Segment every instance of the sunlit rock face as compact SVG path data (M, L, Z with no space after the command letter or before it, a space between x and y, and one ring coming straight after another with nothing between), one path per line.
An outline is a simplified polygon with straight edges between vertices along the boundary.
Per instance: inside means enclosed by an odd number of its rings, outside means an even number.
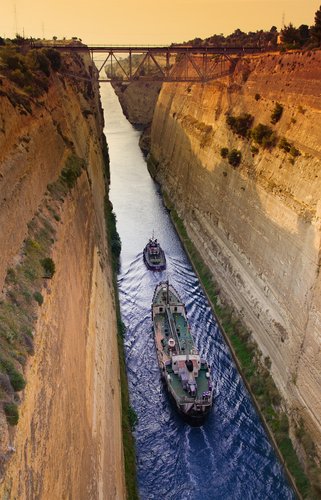
M15 266L21 257L21 248L24 239L28 237L28 227L36 216L48 216L48 184L56 181L71 151L83 160L85 167L75 185L62 200L55 202L56 217L48 221L56 229L51 253L57 270L41 291L44 299L33 324L34 355L27 358L24 368L24 376L27 382L25 390L19 393L19 421L15 430L8 426L1 405L0 418L0 498L71 498L84 499L125 498L124 473L121 426L121 410L115 303L109 247L107 243L104 213L104 200L106 192L105 168L102 147L103 122L99 99L98 84L90 89L81 81L63 79L59 74L52 74L48 91L38 101L30 100L27 112L6 95L16 91L11 83L2 78L0 100L0 247L0 283L3 288L7 269ZM89 61L75 63L70 59L69 64L73 70L88 70Z
M253 334L264 356L269 356L272 362L271 372L287 406L288 412L297 422L301 416L317 443L321 444L321 355L320 351L321 313L320 243L321 191L321 52L270 54L239 61L233 75L205 84L163 84L153 118L151 152L156 170L156 177L184 220L188 233L218 282L221 296L233 305ZM244 112L253 116L252 129L260 123L270 126L278 140L283 138L300 153L286 151L277 145L264 148L253 140L235 134L227 124L227 115L238 116ZM242 157L239 166L233 166L220 154L223 148L240 150ZM270 121L277 102L283 106L283 113L275 125Z

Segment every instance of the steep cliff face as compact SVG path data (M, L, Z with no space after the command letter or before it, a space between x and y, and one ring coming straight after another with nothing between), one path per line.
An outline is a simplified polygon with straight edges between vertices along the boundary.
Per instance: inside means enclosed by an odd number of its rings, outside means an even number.
M52 73L48 92L38 99L18 99L20 92L8 81L2 80L0 103L0 244L1 248L0 275L3 302L7 299L9 275L3 284L9 267L14 274L15 265L24 257L21 251L23 240L30 239L30 230L42 219L51 230L51 254L56 270L53 278L43 280L42 296L43 304L34 309L32 334L34 355L24 360L24 375L27 381L26 389L15 396L19 409L20 418L15 430L7 426L2 406L7 395L1 392L1 470L3 477L0 486L0 498L125 498L124 471L121 426L121 410L116 318L110 254L107 243L104 210L105 184L102 148L102 115L100 109L98 90ZM64 193L53 194L53 186L47 191L47 185L56 182L71 153L82 159L84 166L73 185ZM71 58L68 66L78 71L86 71L89 65ZM39 245L36 241L30 240L36 250Z
M189 234L219 284L221 295L234 306L252 332L264 356L269 356L272 362L271 372L291 414L297 422L301 416L319 447L321 442L321 360L320 341L321 321L320 278L321 206L321 97L320 93L321 71L321 51L309 53L271 54L239 61L232 76L206 84L163 84L153 118L151 151L157 179L168 194L183 218ZM270 126L279 138L283 138L301 153L296 157L276 146L265 148L232 132L226 121L227 114L237 116L247 112L254 117L253 129L260 123ZM221 148L236 149L243 155L239 167L234 167L221 156ZM283 114L275 125L271 125L271 117L277 101L283 106Z
M153 82L135 81L128 84L121 84L115 83L113 86L118 97L124 113L130 123L142 130L139 144L143 152L147 154L150 150L151 132L151 126L154 112L161 86L161 82Z

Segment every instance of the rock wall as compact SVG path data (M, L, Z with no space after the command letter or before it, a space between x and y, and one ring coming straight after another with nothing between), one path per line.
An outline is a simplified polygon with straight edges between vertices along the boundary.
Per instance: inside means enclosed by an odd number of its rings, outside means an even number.
M124 113L129 122L142 131L139 144L143 152L146 154L150 151L151 131L151 127L153 115L160 90L162 84L159 82L146 82L142 81L135 81L128 84L114 83L113 87L118 97Z
M163 84L153 118L151 152L157 179L169 196L183 219L189 234L219 284L221 296L233 305L252 332L264 356L269 356L272 362L272 375L285 401L292 420L298 422L302 417L316 444L321 456L321 360L320 341L321 321L320 278L321 206L321 94L321 52L317 51L305 53L268 54L239 61L232 75L206 84ZM264 148L233 133L226 123L226 114L238 115L248 113L254 116L253 128L259 123L270 125L279 138L283 137L301 152L295 159L279 147ZM236 149L242 152L242 161L238 167L233 167L221 155L221 148ZM277 101L283 105L283 113L279 122L273 125L269 122Z
M42 292L44 301L38 312L34 327L34 355L28 359L23 372L28 381L19 405L20 419L15 430L7 427L4 415L1 410L1 456L6 458L5 471L0 484L0 498L77 498L81 499L126 498L122 444L120 384L114 290L112 280L111 257L107 243L104 210L105 185L102 146L102 117L97 86L95 89L53 73L50 82L49 91L38 100L30 99L27 110L12 98L12 83L2 80L0 103L0 243L2 251L0 258L0 283L2 288L7 269L17 261L22 243L28 232L28 224L42 208L46 195L47 185L57 179L71 150L85 161L87 167L78 179L75 186L60 203L56 220L52 255L56 268L53 278L45 283ZM88 64L70 59L68 66L88 71Z

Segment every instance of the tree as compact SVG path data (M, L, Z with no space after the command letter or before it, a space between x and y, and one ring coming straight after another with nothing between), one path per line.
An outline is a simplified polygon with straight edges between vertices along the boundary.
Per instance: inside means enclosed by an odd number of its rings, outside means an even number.
M299 40L299 31L298 29L294 27L292 23L288 24L290 25L284 27L281 33L282 33L282 39L284 44L289 45L294 45L298 44Z
M309 40L310 36L310 30L308 26L308 25L303 24L298 27L299 32L299 37L301 46L302 46Z
M317 12L316 10L315 17L315 24L311 29L312 40L319 46L321 45L321 5Z

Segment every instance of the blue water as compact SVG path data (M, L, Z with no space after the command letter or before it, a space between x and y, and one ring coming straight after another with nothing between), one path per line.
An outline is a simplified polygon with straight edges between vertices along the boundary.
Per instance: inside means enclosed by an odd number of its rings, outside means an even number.
M124 117L115 94L109 85L102 85L101 94L105 115L106 126L105 131L109 147L111 164L111 185L110 196L117 218L117 226L122 241L121 270L119 276L119 291L122 317L127 329L125 346L131 402L138 416L138 423L135 433L137 452L137 467L140 496L142 500L163 499L169 500L270 499L293 499L294 497L240 377L202 291L161 200L158 187L150 177L143 157L138 145L139 134ZM191 427L178 416L161 384L153 338L150 307L154 289L159 280L169 279L179 293L187 308L187 313L197 348L210 364L215 385L215 398L214 407L206 423L200 428ZM167 259L167 270L161 273L154 273L147 270L143 262L142 250L154 230L165 252Z

